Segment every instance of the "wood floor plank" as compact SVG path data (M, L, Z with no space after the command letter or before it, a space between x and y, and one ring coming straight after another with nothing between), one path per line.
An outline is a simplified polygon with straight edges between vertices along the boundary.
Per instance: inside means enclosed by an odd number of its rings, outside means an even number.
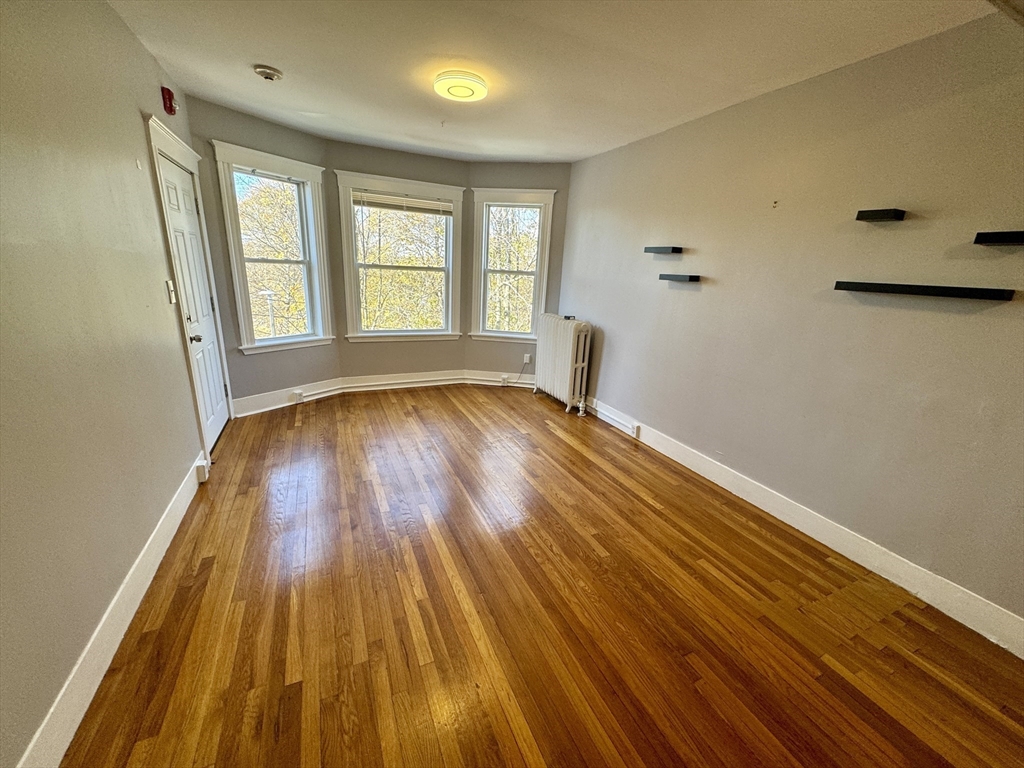
M515 766L1024 766L1024 662L897 587L592 417L578 418L544 396L517 389L459 386L348 393L229 422L215 452L211 477L195 497L61 765L154 768L262 766L460 768Z

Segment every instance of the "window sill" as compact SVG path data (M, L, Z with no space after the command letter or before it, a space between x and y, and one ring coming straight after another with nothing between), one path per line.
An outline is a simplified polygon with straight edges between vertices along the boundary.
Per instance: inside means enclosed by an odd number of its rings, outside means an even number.
M513 342L533 344L537 344L537 337L534 336L492 333L480 333L478 332L469 334L473 339L478 340L501 342Z
M345 337L349 342L393 342L416 341L442 341L459 339L462 335L461 333L450 333L441 332L437 333L378 333L350 334Z
M325 345L333 343L335 336L320 337L288 338L277 341L262 342L251 345L240 346L239 349L246 355L277 351L282 351L300 348Z

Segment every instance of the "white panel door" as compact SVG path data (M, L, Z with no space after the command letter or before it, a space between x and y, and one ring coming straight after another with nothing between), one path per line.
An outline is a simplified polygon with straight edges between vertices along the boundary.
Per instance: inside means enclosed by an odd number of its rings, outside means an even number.
M207 274L208 255L204 251L204 244L193 185L194 175L162 155L158 155L161 192L171 242L178 302L185 323L193 385L196 393L205 444L208 450L213 446L229 418L227 391L223 375L211 289Z

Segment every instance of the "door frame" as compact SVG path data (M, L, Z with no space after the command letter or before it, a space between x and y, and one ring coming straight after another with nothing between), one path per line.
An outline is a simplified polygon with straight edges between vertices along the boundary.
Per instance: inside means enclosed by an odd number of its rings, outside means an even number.
M163 196L163 187L159 164L161 156L181 167L192 175L203 248L202 259L213 300L213 311L219 349L221 370L227 389L228 420L235 419L231 382L228 370L219 300L211 260L211 254L199 178L199 163L202 157L153 115L143 113L149 138L153 168L153 176L160 210L168 261L174 281L176 297L179 293L182 282L175 263L171 231ZM212 445L206 445L206 441L197 389L189 351L187 322L184 316L183 305L179 299L177 305L183 352L190 383L196 423L206 463L207 477L211 463Z

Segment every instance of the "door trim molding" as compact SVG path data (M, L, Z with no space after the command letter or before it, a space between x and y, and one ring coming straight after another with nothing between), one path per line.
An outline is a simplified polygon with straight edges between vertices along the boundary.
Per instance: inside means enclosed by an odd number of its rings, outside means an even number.
M194 461L108 606L57 696L18 763L18 768L58 765L66 752L112 660L156 573L158 567L199 487L199 472L206 467L206 455L200 454Z
M223 379L227 388L226 397L230 420L235 417L231 383L228 368L220 307L211 260L211 253L201 189L199 182L199 163L201 156L153 115L143 113L149 136L153 168L153 176L163 227L166 252L172 276L179 282L175 273L171 232L163 197L163 187L160 174L159 161L161 155L180 166L193 175L197 212L203 244L203 260L213 302L213 311L220 356L220 363ZM196 422L208 467L211 462L210 451L213 445L207 446L202 421L202 415L197 393L197 383L194 379L188 345L188 332L179 301L177 311L186 367L189 376Z

